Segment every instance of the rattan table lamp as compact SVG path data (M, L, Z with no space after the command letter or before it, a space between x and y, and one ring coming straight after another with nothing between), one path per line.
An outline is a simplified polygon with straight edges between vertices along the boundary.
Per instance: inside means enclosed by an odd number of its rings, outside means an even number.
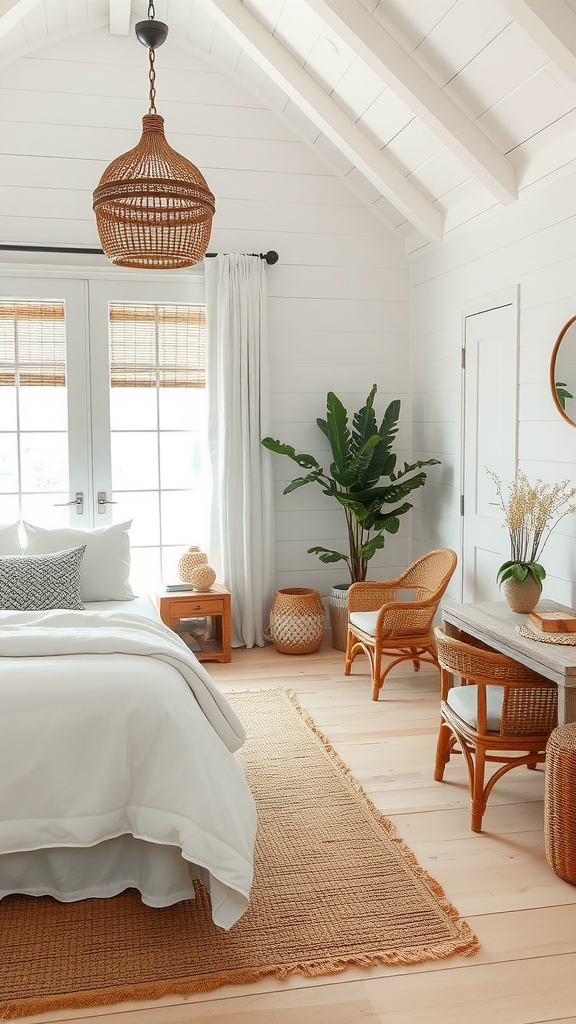
M155 20L154 3L150 2L148 8L148 20L136 24L136 36L149 50L149 113L143 117L143 133L137 146L114 160L105 171L92 198L100 239L104 253L114 264L127 267L159 269L171 269L191 266L202 260L208 247L215 204L214 198L198 168L170 147L164 135L164 119L157 113L155 103L155 49L165 41L169 26Z

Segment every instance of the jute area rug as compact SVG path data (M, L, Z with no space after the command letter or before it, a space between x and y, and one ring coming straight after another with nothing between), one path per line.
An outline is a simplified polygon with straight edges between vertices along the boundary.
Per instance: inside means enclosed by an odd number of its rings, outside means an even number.
M111 899L62 904L49 897L10 896L0 903L0 1016L4 1019L60 1009L110 1004L124 1000L149 1000L172 994L207 992L225 984L249 983L270 974L284 980L295 973L314 978L356 966L367 968L379 964L412 964L477 951L478 941L447 900L439 885L424 872L388 822L368 800L329 744L298 705L283 690L242 692L228 697L246 726L248 739L239 754L258 807L259 819L255 878L249 910L228 933L213 926L207 892L198 884L196 899L161 910L145 907L133 889Z

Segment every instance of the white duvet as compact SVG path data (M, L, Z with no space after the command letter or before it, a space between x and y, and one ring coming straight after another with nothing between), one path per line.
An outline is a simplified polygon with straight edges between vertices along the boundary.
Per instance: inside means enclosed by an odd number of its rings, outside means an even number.
M129 837L178 849L191 867L190 876L202 877L211 891L213 920L227 929L248 907L255 828L255 806L241 769L233 754L245 736L236 715L182 640L160 623L123 611L49 611L45 612L3 612L0 616L0 856L0 864L10 865L10 855L56 848L88 848L121 837ZM84 891L80 895L106 895ZM23 886L14 891L34 891Z

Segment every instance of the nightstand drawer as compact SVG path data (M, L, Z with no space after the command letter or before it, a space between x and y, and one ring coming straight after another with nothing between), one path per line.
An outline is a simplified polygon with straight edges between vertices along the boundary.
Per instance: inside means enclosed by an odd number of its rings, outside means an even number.
M224 610L224 602L222 598L215 598L211 596L206 599L200 597L196 599L176 599L168 601L168 616L170 619L192 617L195 615L201 615L222 614Z

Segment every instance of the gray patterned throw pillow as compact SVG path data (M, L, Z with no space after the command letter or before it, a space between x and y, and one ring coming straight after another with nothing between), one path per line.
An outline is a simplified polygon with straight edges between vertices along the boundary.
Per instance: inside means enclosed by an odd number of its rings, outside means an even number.
M0 609L24 611L33 610L66 609L83 610L84 606L81 600L80 593L82 561L86 545L53 553L30 556L0 556Z

